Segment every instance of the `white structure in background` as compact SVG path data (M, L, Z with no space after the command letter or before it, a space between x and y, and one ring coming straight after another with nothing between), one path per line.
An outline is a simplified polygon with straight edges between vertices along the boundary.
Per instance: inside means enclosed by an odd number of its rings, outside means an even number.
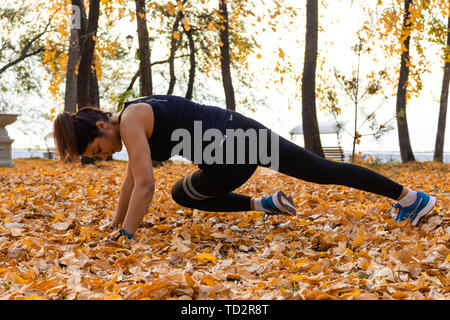
M47 150L43 153L43 157L47 159L56 159L60 158L57 155L56 148L54 143L53 132L49 132L49 133L45 135L45 142Z
M0 167L14 167L15 165L12 159L11 144L15 141L9 137L7 131L5 127L11 124L17 120L18 114L9 114L1 113L0 116Z
M319 122L319 130L320 134L337 134L338 132L338 127L336 123L331 123ZM291 129L290 131L291 137L291 139L293 135L303 135L303 126L304 125L300 124Z
M332 160L343 161L345 160L344 152L340 144L338 135L339 129L337 123L332 123L318 122L319 130L319 135L326 134L336 134L337 146L325 146L321 137L322 146L324 153L325 157ZM303 125L299 124L289 131L289 135L290 133L292 142L294 135L303 135Z

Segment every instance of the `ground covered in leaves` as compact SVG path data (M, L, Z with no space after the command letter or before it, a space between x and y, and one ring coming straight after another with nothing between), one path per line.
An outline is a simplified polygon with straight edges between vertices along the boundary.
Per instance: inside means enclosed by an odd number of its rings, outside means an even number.
M424 191L438 198L436 210L418 227L411 226L409 222L396 223L388 218L387 212L393 202L389 199L346 187L311 184L261 167L237 192L261 197L280 190L293 196L299 215L294 218L269 218L266 232L258 212L213 213L184 208L175 203L170 196L171 186L181 177L197 169L192 163L165 163L155 169L156 192L151 206L133 241L110 243L105 241L111 234L107 228L116 207L121 184L126 172L126 162L101 162L95 165L63 165L51 160L16 160L16 168L0 168L0 299L429 299L450 299L450 165L430 162L425 163L378 165L369 167L413 189Z

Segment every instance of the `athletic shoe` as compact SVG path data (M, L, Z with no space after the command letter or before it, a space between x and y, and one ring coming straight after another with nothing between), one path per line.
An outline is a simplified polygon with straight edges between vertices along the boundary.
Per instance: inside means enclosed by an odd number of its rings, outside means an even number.
M417 200L411 205L406 207L402 207L401 205L397 203L392 205L392 207L389 212L389 217L390 219L390 214L393 208L397 208L398 210L397 216L395 220L397 222L404 221L411 218L411 222L415 227L421 218L422 218L432 211L436 202L436 198L428 195L418 190L417 195Z
M279 191L271 195L263 198L262 199L262 205L266 211L267 215L279 215L279 214L291 216L295 216L296 212L295 205L291 196L286 196L285 192Z
M286 196L281 190L271 195L263 198L262 199L262 205L266 210L262 218L264 225L265 230L267 231L265 222L268 218L269 215L276 215L279 221L278 217L280 214L285 215L291 216L295 216L296 212L295 205L291 196Z

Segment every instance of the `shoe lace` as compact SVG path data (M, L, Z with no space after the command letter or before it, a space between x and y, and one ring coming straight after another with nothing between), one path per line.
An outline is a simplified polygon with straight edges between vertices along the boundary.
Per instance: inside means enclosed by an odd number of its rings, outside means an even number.
M267 231L266 225L265 223L268 219L268 217L272 215L276 215L278 220L278 223L280 223L279 217L279 213L272 211L268 211L270 212L265 212L262 217L262 219L264 226L265 231Z
M391 217L391 213L392 209L396 208L399 209L402 207L397 203L394 204L392 204L392 206L389 211L388 215L388 219L392 218ZM400 214L397 214L396 220L397 222L398 215Z

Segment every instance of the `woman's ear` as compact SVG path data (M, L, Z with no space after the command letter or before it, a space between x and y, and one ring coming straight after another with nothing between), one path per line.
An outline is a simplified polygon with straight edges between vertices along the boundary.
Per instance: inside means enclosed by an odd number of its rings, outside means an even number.
M107 123L103 121L97 121L96 124L97 128L102 129L103 129L103 130L107 128Z

